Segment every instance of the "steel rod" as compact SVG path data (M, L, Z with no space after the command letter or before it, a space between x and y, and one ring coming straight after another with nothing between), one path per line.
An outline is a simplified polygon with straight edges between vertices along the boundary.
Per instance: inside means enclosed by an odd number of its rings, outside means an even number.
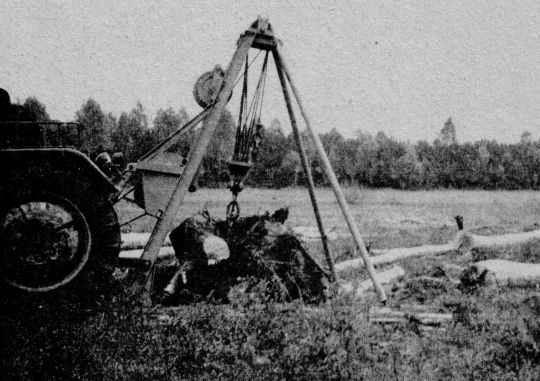
M185 124L179 128L171 134L164 140L141 157L138 161L149 160L155 157L164 152L178 142L179 138L183 132L195 127L198 124L208 115L209 109L207 108Z
M287 84L282 67L281 58L274 50L274 59L278 75L288 112L292 128L298 151L300 155L301 161L307 181L307 185L312 205L313 210L321 237L324 253L330 272L332 282L337 280L334 263L334 259L329 249L328 240L321 217L315 192L315 187L305 147L299 131L290 96L287 88Z
M275 53L279 58L283 71L286 76L293 94L296 100L302 116L306 124L308 130L313 140L331 186L341 210L345 218L350 231L364 261L366 268L375 288L381 302L385 302L387 299L386 294L380 282L378 281L376 273L366 248L348 205L346 201L338 181L318 134L313 129L298 91L293 81L287 66L282 57L279 46L276 46Z

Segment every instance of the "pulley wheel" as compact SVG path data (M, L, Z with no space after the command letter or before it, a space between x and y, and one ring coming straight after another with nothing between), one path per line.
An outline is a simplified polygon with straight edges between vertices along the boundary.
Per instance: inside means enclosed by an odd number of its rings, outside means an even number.
M226 72L218 64L213 71L206 72L199 77L195 83L193 90L193 94L196 101L198 105L204 108L208 107L213 103L221 85Z

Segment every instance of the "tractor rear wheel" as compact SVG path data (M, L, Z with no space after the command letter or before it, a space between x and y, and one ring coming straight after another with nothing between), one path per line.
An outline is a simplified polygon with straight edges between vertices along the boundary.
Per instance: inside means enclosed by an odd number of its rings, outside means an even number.
M25 294L24 299L30 301L52 297L49 300L59 300L75 309L83 308L105 298L113 286L112 276L120 247L120 231L117 216L109 201L96 199L89 195L84 198L47 190L20 194L5 201L0 209L0 279L8 293L20 299L21 293Z

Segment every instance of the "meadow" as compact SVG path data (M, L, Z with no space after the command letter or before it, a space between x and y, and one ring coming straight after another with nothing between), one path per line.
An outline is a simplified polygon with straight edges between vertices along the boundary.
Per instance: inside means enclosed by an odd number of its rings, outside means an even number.
M373 292L357 300L337 296L321 306L306 306L299 303L282 304L266 300L263 293L257 298L237 295L231 305L204 303L180 307L168 312L170 319L158 322L154 317L158 312L145 306L138 300L119 294L115 301L94 314L74 318L56 310L45 309L29 314L3 314L0 326L1 341L0 358L3 379L143 379L162 380L207 379L284 379L305 380L324 379L383 380L540 379L540 299L537 289L461 289L453 286L443 289L418 286L405 289L395 285L387 288L390 307L419 306L435 312L453 312L454 321L441 329L422 331L414 323L403 325L374 325L367 320L368 309L380 304ZM349 188L344 191L365 240L375 248L403 247L447 242L458 231L453 216L463 215L466 229L484 235L523 231L536 227L540 217L540 193L529 191L404 191ZM462 254L454 252L436 257L402 261L408 279L442 273L445 279L459 279L460 271L477 258L504 258L534 262L540 262L540 242L533 242L519 247ZM290 207L289 226L315 226L307 190L296 189L246 189L238 196L243 215L273 211L284 206ZM223 218L230 195L226 190L202 189L188 196L179 214L179 221L206 208L215 218ZM347 231L332 193L327 189L317 189L324 226L340 233ZM331 248L338 260L354 256L351 243L343 239L332 243ZM125 221L139 214L141 210L126 204L119 204L119 217ZM124 227L124 231L148 231L153 224L146 218ZM347 279L367 277L360 269L346 274Z
M444 243L453 237L457 228L454 218L458 214L464 217L465 228L480 234L499 234L503 232L518 232L540 221L540 193L532 191L474 191L470 190L404 191L389 189L376 190L352 187L344 189L345 197L358 226L366 242L372 242L373 248L389 248ZM288 226L316 226L315 220L308 193L305 188L273 189L258 189L246 188L238 197L242 216L274 211L285 206L289 208L289 217L287 222ZM178 213L177 222L202 211L205 207L213 218L221 219L225 218L225 209L231 198L230 192L225 189L201 189L194 193L189 193ZM316 193L323 222L327 231L335 231L342 234L348 233L347 226L332 191L327 188L317 188ZM123 203L117 209L120 220L126 221L140 214L141 210L131 204ZM151 217L145 217L132 224L124 227L123 231L151 231L154 221Z

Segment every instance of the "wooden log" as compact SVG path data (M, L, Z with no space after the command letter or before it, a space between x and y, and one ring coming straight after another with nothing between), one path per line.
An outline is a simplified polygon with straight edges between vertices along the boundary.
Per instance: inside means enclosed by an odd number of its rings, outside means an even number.
M143 249L142 248L140 249L126 250L122 250L119 255L120 258L131 259L139 259L143 253ZM173 248L170 246L166 247L162 247L159 252L158 257L158 258L162 260L165 259L171 259L175 257L175 253Z
M528 263L522 263L505 260L494 259L477 262L464 272L461 278L461 284L467 287L481 285L491 287L538 287L540 284L540 264Z
M140 249L144 248L150 237L150 233L123 233L121 236L121 250L129 250ZM171 241L168 235L162 246L171 246Z
M459 231L455 238L447 244L439 245L429 245L406 248L399 248L391 249L379 255L371 257L372 265L378 265L391 263L405 259L423 256L434 255L438 255L453 251L467 252L473 248L492 248L523 244L540 238L540 230L536 230L528 232L489 236L482 236L462 231ZM335 264L336 273L340 273L350 269L359 268L365 266L361 257L348 260Z
M354 282L345 282L340 284L339 289L339 294L351 294L355 297L359 297L374 286L371 280L366 280L358 283ZM390 284L394 281L398 280L403 277L405 273L404 269L399 266L393 266L393 267L384 271L378 272L376 274L381 284Z
M467 251L473 248L493 248L516 245L523 244L533 240L540 239L540 230L534 230L529 232L515 233L499 235L487 236L476 235L471 233L458 234L455 241L460 251Z
M452 313L417 312L394 310L387 307L373 307L369 309L368 318L371 323L385 324L406 324L412 321L418 324L433 327L441 326L452 321L454 317Z
M390 249L383 254L371 257L372 265L377 265L386 264L409 258L430 255L436 255L448 252L456 249L456 245L452 242L444 245L429 245L417 247ZM340 273L350 269L359 268L363 267L364 265L362 258L356 258L338 263L335 266L336 272Z

